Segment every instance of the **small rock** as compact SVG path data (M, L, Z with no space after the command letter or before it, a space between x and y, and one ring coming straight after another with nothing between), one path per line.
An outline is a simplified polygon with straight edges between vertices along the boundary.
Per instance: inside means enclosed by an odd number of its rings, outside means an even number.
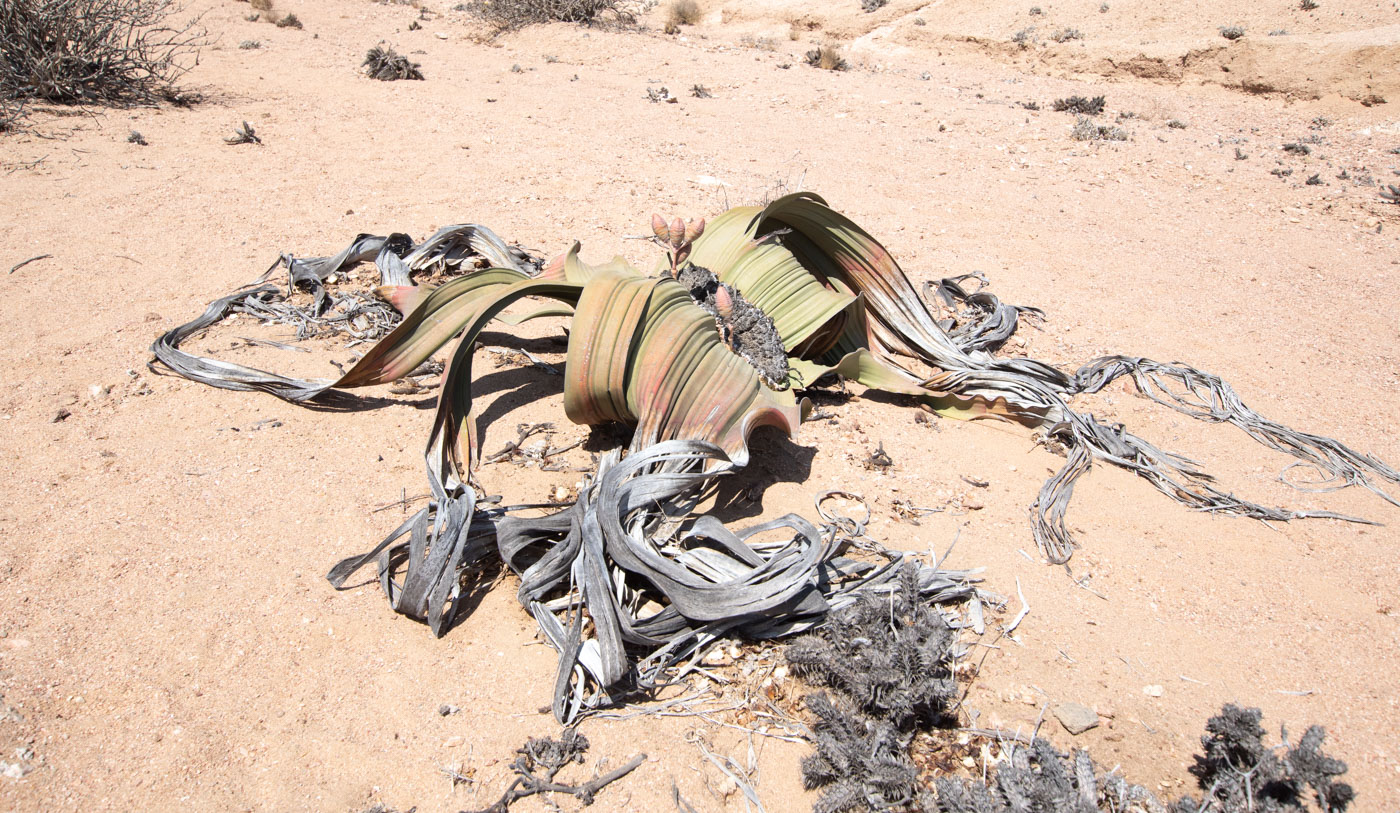
M443 742L443 748L453 748L460 747L465 741L463 736L455 735L450 737Z
M10 779L22 779L30 772L30 768L19 763L9 763L0 761L0 775Z
M1099 725L1099 716L1094 710L1078 703L1070 702L1061 702L1052 707L1051 711L1070 734L1078 735Z
M728 665L731 661L728 654L723 646L716 646L706 653L701 663L706 666L721 666Z
M986 506L979 500L971 498L963 499L962 505L964 509L971 511L980 511Z
M1151 697L1162 697L1164 692L1162 685L1152 684L1154 685L1148 685L1143 688L1143 693Z
M438 713L443 717L456 713L460 710L458 707L447 704L441 704L438 708Z
M51 419L51 423L62 422L72 415L71 411L65 408L60 408Z

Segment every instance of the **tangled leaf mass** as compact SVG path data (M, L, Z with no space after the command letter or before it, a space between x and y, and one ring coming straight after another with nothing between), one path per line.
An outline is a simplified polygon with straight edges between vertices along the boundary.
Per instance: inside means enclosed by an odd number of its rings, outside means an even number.
M721 637L773 638L813 630L830 614L872 595L947 600L971 595L970 574L920 566L901 580L898 554L878 563L846 554L864 527L844 517L818 525L793 514L737 532L694 510L748 460L748 436L760 424L794 430L804 408L783 385L795 378L802 389L833 373L915 399L941 413L964 417L1001 417L1036 427L1067 459L1030 506L1034 538L1049 561L1065 562L1074 550L1064 517L1075 483L1096 460L1129 469L1175 500L1198 510L1270 520L1322 517L1363 521L1328 512L1288 510L1259 505L1219 489L1197 464L1072 407L1071 399L1125 377L1152 401L1207 422L1234 424L1256 440L1324 473L1322 488L1362 485L1398 505L1379 484L1400 482L1400 471L1329 438L1292 430L1251 411L1222 379L1187 366L1125 356L1104 356L1071 375L1037 360L996 355L1023 316L1040 312L1004 304L964 276L943 281L923 298L878 241L813 195L805 193L722 214L685 248L690 262L650 278L620 261L589 267L572 251L546 266L474 223L443 228L418 245L405 235L359 235L335 257L282 257L258 283L213 302L202 316L161 336L151 347L158 362L191 379L226 389L261 391L292 401L334 405L342 389L389 383L413 371L455 337L427 450L431 502L367 553L336 564L328 576L337 587L372 562L393 610L425 621L442 635L496 557L520 576L519 599L560 654L553 709L561 722L659 685ZM638 426L626 455L607 454L572 505L542 518L479 495L471 361L477 335L512 303L532 297L560 303L528 316L574 314L564 379L566 411L579 422L623 421ZM297 326L299 336L333 328L367 339L389 331L337 380L301 380L180 350L182 341L236 312ZM378 300L330 292L331 275L371 259L379 271ZM916 717L928 713L937 681L915 698L868 686L862 693ZM266 281L279 266L288 272L288 293ZM295 289L310 294L309 306L289 303ZM438 287L418 283L428 275L448 280Z

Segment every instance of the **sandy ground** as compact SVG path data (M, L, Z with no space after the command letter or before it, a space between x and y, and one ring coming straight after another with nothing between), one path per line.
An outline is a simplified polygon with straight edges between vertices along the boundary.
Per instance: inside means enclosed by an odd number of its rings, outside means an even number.
M200 3L217 41L185 81L209 97L197 108L36 115L40 133L0 139L0 266L52 253L5 277L0 307L0 448L6 472L0 524L0 758L33 769L22 779L0 778L0 809L361 810L374 803L429 812L486 806L508 784L511 753L526 737L558 733L547 713L554 661L503 578L444 640L390 612L374 586L336 593L321 576L334 561L367 548L400 520L377 506L423 491L421 452L433 396L391 396L360 412L313 411L257 395L221 392L146 370L150 339L261 272L280 252L333 253L359 232L427 234L441 224L476 221L547 255L582 239L586 258L653 262L655 249L636 239L653 211L695 216L802 187L816 191L883 240L916 281L980 270L1006 301L1043 307L1050 317L1015 350L1071 367L1107 351L1184 361L1225 376L1260 413L1400 462L1399 212L1360 181L1400 182L1400 97L1363 107L1357 97L1390 92L1397 74L1371 68L1397 47L1400 14L1391 5L1325 0L1315 13L1248 4L1175 3L1169 20L1134 2L1048 4L1036 20L1003 4L897 2L869 16L853 4L707 4L704 22L681 33L621 32L548 25L484 42L466 17L430 3L428 12L355 0L295 0L304 31L245 21L246 3ZM1321 722L1368 811L1400 809L1400 602L1395 555L1400 510L1363 491L1299 494L1276 480L1285 461L1231 429L1196 423L1115 389L1084 406L1203 461L1239 493L1267 502L1356 513L1389 525L1311 521L1276 527L1189 513L1128 474L1099 468L1079 486L1069 517L1082 545L1067 573L1036 556L1025 509L1058 459L1008 424L915 423L912 409L887 399L855 398L792 441L760 435L754 480L768 484L761 513L808 512L815 492L840 485L875 499L875 534L902 550L953 549L950 566L984 567L987 588L1027 599L1029 616L987 659L969 700L981 723L1029 731L1049 701L1093 705L1105 723L1074 739L1050 720L1040 731L1169 796L1184 792L1202 724L1225 701L1261 706L1272 734ZM650 759L597 800L598 809L672 809L673 788L701 810L744 807L692 741L746 761L745 737L697 719L589 721L590 760ZM559 420L561 440L586 434L562 420L557 381L534 369L486 366L488 452L525 420ZM757 737L757 791L767 810L807 809L796 766L806 747ZM328 375L350 352L333 345L302 354L239 348L234 324L200 347L306 374ZM1052 99L1102 93L1126 143L1070 141L1071 115L1049 111ZM578 477L497 464L481 478L515 502L541 498ZM377 83L356 72L365 50L382 39L421 62L427 82ZM853 70L831 73L803 65L802 53L827 36L845 44ZM1340 48L1350 56L1330 80L1276 48ZM1273 90L1191 68L1197 51L1260 72ZM910 525L892 514L894 498L951 509ZM867 472L860 461L881 442L897 464L889 475ZM245 119L265 141L261 147L221 143ZM1138 56L1183 68L1158 74L1122 67ZM1247 26L1247 39L1230 46L1214 32L1227 23ZM1032 23L1044 42L1021 50L1010 37ZM452 787L441 767L471 771L475 784ZM1281 144L1313 137L1310 156L1288 155ZM1047 34L1077 26L1085 38L1057 44ZM645 92L663 85L680 103L651 103Z

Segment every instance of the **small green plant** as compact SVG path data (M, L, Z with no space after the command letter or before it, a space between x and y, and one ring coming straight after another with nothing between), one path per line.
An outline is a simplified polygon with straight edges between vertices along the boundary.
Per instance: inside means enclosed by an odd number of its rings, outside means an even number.
M1223 26L1219 28L1219 34L1224 38L1231 41L1237 40L1243 37L1246 33L1244 28L1240 26Z
M127 138L127 142L141 146L148 146L148 142L140 132L135 130L131 130Z
M1167 127L1173 129L1185 129L1189 126L1184 122L1177 119L1172 119L1165 123Z
M253 50L260 49L262 46L261 42L257 40L245 40L240 43L239 48L242 50Z
M849 65L835 45L825 44L807 52L804 58L807 64L824 70L839 71L849 70Z
M1016 44L1022 49L1026 49L1032 46L1035 42L1034 34L1036 30L1036 26L1029 26L1019 30L1013 34L1011 41Z

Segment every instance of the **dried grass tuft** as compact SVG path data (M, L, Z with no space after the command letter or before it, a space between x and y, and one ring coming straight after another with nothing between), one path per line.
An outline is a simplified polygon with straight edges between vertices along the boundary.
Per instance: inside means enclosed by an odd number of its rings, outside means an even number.
M375 46L367 54L362 66L366 68L368 75L372 78L383 81L410 80L424 80L419 63L411 62L408 58L397 53L389 46Z

